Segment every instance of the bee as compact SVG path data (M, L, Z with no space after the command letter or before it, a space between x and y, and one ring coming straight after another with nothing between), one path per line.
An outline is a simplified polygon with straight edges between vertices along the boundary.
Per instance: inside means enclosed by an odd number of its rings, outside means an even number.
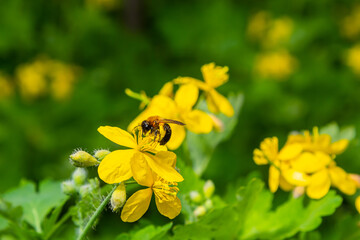
M142 122L141 124L142 132L146 135L150 130L150 134L154 134L154 140L159 134L160 138L159 141L160 145L165 145L170 139L172 132L172 131L169 124L175 124L179 125L184 126L185 124L179 121L169 119L165 119L158 116L152 116ZM161 126L163 128L165 132L164 136L161 136L160 131Z

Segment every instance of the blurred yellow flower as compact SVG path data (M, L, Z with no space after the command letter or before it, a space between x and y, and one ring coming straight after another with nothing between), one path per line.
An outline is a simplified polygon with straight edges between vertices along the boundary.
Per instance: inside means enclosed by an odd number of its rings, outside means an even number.
M133 135L117 127L103 126L98 128L98 131L104 136L118 145L127 147L131 149L116 150L110 153L102 160L98 168L98 175L103 181L110 184L115 183L119 183L132 177L140 183L152 178L152 171L153 171L164 179L170 182L179 182L183 181L183 177L176 171L173 164L176 160L176 155L172 152L166 151L166 147L160 145L150 137L143 137L141 131Z
M352 70L355 74L360 75L360 44L358 44L348 50L347 52L346 59L346 63Z
M213 122L210 116L206 113L202 111L192 109L198 98L198 88L191 84L186 84L181 86L176 93L174 99L164 95L155 95L146 109L129 124L128 131L130 131L140 124L144 120L151 116L161 116L161 117L180 121L186 124L185 127L190 131L196 133L208 133L212 130ZM176 149L180 146L184 139L186 134L184 127L175 124L171 125L172 132L172 136L167 144L168 149Z
M360 196L358 196L355 201L355 206L359 214L360 212Z
M271 18L269 13L265 11L260 11L252 16L249 21L249 23L247 27L247 36L252 39L255 40L259 40L263 39L265 35L268 28L269 23Z
M341 23L341 34L349 39L355 39L360 33L360 5L358 5L353 7L349 15L343 18L342 22Z
M288 42L292 34L293 30L293 21L288 17L282 17L284 18L279 18L274 20L270 23L270 27L265 38L262 39L262 43L264 47L269 48L273 48Z
M228 71L228 67L224 67L216 66L215 63L210 63L202 66L201 69L203 77L205 82L189 77L179 77L173 81L177 84L192 84L200 89L205 92L207 105L210 111L214 113L218 113L220 112L224 114L229 117L233 116L234 110L230 102L222 95L218 93L215 89L216 88L226 83L229 77L227 73Z
M170 219L174 218L180 214L182 206L180 200L176 195L179 190L177 186L177 182L170 182L166 181L162 178L155 174L148 177L145 181L137 180L140 185L148 187L148 188L139 190L132 195L127 201L122 211L121 215L121 219L125 222L135 222L144 215L147 210L149 206L151 201L152 193L154 193L156 205L160 213Z
M297 64L297 60L292 56L285 50L273 52L267 53L263 53L257 56L255 60L254 66L254 70L255 74L260 76L261 78L272 79L281 81L286 79L295 71Z
M13 90L13 86L9 77L4 74L0 72L0 99L2 99L10 97L13 93L14 89Z
M275 192L279 186L285 191L289 191L293 189L296 196L305 190L307 195L311 198L318 199L326 195L329 190L331 185L337 188L344 193L350 195L355 193L357 186L353 175L347 173L341 168L337 166L334 160L335 156L343 152L348 144L348 140L344 139L331 143L331 137L326 134L319 134L317 126L315 127L311 136L308 130L303 134L290 135L284 147L278 152L278 141L276 137L270 138L266 138L260 145L260 149L254 149L254 160L257 165L270 164L269 175L269 187L272 192Z
M247 35L251 40L256 41L261 43L262 47L268 49L272 49L277 48L282 46L288 42L293 32L293 23L292 19L286 16L279 18L273 19L268 12L264 11L260 11L252 16L249 21L247 28Z
M21 94L25 99L29 100L45 95L48 91L52 94L55 99L61 100L69 96L72 90L73 86L76 76L76 68L58 61L45 58L40 58L32 63L24 64L19 66L16 71L16 75Z

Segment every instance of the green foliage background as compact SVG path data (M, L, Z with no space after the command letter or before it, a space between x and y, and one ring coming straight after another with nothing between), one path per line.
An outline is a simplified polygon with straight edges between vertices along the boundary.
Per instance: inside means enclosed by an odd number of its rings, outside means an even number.
M18 92L9 98L0 100L0 193L18 185L21 179L37 181L49 178L60 181L69 177L73 169L67 159L74 149L80 147L90 151L100 147L114 149L113 145L95 130L101 125L111 125L126 128L128 124L139 112L138 102L124 95L124 89L129 88L138 92L144 89L149 96L156 94L163 84L179 76L191 76L201 78L200 68L204 63L214 62L221 66L229 66L230 81L218 90L223 94L243 92L244 97L237 125L227 139L216 148L201 178L214 180L217 194L223 197L236 188L253 171L263 179L267 179L267 168L257 167L252 160L252 152L265 137L277 136L283 144L289 131L307 129L336 122L341 126L354 125L356 130L360 133L360 76L356 76L344 63L344 52L357 42L340 36L340 23L357 2L328 0L312 1L308 0L290 1L211 1L205 0L183 1L118 1L116 7L109 9L88 4L84 1L54 0L11 0L0 3L0 70L13 77L17 66L33 61L39 54L81 67L81 75L71 96L63 101L56 101L49 96L29 102L24 100ZM247 38L246 29L250 16L261 10L269 11L275 17L289 16L294 22L294 32L286 48L297 58L299 66L287 80L282 82L261 80L253 74L254 58L262 50ZM320 226L319 232L298 236L304 239L316 239L319 235L327 239L343 239L340 235L354 228L356 216L352 198L344 198L344 204ZM107 239L134 228L131 224L123 224L118 215L107 212L93 237ZM359 137L355 137L346 152L339 157L338 164L350 172L360 173L360 154ZM159 228L148 226L160 234L170 228L169 222L153 209L134 229L147 225L150 220ZM276 207L282 203L287 195L279 191L274 203ZM337 223L340 219L349 222L329 231L327 229ZM195 226L189 225L174 231L180 235ZM216 218L234 217L225 215L229 209L221 212ZM269 236L274 233L263 232L260 237ZM268 213L270 218L282 212ZM307 209L299 215L305 218ZM180 223L183 219L176 219L174 224ZM131 237L123 235L119 239ZM260 209L266 212L271 209Z

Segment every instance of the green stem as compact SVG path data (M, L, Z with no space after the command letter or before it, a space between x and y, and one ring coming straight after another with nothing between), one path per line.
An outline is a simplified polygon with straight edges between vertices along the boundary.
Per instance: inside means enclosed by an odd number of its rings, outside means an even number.
M119 184L116 184L99 206L91 217L89 221L87 223L84 229L80 234L77 239L77 240L81 240L84 239L87 233L91 228L96 220L99 216L110 200L113 192L114 192L118 185Z
M69 212L67 212L54 226L47 234L44 238L44 240L45 240L49 239L58 228L71 217L71 213Z

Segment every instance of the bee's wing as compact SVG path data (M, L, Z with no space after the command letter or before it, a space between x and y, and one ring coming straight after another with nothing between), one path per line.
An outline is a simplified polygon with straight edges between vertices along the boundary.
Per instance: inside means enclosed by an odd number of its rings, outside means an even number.
M162 123L170 123L180 125L182 126L185 125L185 124L179 121L174 120L170 119L160 119L159 122Z

